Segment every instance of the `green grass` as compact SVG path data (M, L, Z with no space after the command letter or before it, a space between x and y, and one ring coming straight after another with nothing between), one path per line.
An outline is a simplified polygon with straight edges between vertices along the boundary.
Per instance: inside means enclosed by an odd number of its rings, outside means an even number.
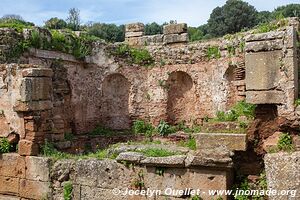
M65 183L64 186L64 194L63 192L64 196L64 200L72 200L72 196L73 186L71 182L69 181Z
M284 133L280 135L277 145L278 149L282 151L293 151L294 149L292 138L292 136L287 133Z
M135 152L139 152L142 153L146 156L151 157L166 157L176 155L181 155L181 153L167 150L166 149L158 148L147 148L149 149L145 149L141 150Z
M181 140L178 144L178 145L183 147L187 147L192 150L196 150L197 149L196 145L196 141L194 137L190 136L188 140L187 141L183 140Z

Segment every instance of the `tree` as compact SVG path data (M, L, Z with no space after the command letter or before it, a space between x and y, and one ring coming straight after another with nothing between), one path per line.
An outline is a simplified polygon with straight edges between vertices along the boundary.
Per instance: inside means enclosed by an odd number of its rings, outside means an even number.
M46 21L45 23L45 27L51 29L62 29L67 27L67 23L62 19L60 19L56 17L54 18L52 18Z
M262 12L258 12L257 15L257 24L270 22L272 19L272 13L268 11L260 11Z
M149 23L145 25L145 35L149 35L162 34L163 32L163 27L158 24L155 22L151 23Z
M279 17L277 16L290 17L300 17L300 4L287 4L289 5L281 6L279 7L274 10L273 13L272 12L274 18Z
M189 39L191 41L198 41L202 39L203 39L204 34L203 33L199 28L193 27L188 27Z
M229 33L233 33L241 31L244 28L250 28L257 24L256 23L257 12L255 8L247 3L242 1L243 0L227 0L224 6L215 8L211 14L209 19L208 22L208 33L213 36L221 36Z
M80 10L75 8L71 8L69 11L69 13L68 17L66 21L67 21L68 27L74 31L76 31L80 30Z
M14 20L25 21L20 15L12 14L8 14L4 15L1 19L6 20Z
M95 23L86 28L89 35L91 35L96 36L109 42L120 42L124 41L125 35L125 26L123 25L118 26L114 24L96 23Z

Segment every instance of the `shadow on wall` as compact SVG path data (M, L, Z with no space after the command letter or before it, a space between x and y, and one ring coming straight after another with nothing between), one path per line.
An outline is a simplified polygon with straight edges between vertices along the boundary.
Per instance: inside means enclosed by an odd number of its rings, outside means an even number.
M129 98L130 84L128 80L124 76L120 74L111 74L104 79L102 96L103 100L103 104L101 112L102 114L102 121L104 126L113 129L117 130L130 129L131 119L130 121L129 111L128 106L129 108Z
M191 123L192 117L195 113L195 105L196 101L195 90L193 86L193 81L190 75L189 75L185 72L180 71L176 71L171 73L167 81L168 91L167 110L168 122L171 124L177 124L183 121L187 122L187 124Z

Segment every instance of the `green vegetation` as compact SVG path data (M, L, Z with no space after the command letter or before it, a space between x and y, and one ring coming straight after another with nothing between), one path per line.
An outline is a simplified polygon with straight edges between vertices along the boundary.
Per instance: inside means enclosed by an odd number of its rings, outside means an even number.
M153 64L154 62L154 60L150 53L145 49L135 48L128 46L130 45L124 44L120 44L112 53L112 54L118 57L125 59L128 63L132 64L136 64L144 66L149 66Z
M167 136L168 134L175 133L177 130L175 126L172 126L168 124L168 123L162 120L157 127L157 132L162 136Z
M193 200L203 200L200 196L196 195L197 196L194 196L190 199Z
M232 109L226 112L222 111L218 111L217 114L217 118L214 120L219 121L236 121L240 116L244 116L248 118L246 119L253 119L255 115L255 111L256 105L251 104L247 103L244 101L240 101L232 107ZM244 125L245 124L241 125L244 126Z
M255 28L254 33L264 33L276 30L281 27L287 26L288 21L285 19L280 19L270 22L263 23L259 25Z
M142 169L138 172L138 173L136 178L133 180L132 185L135 189L137 189L141 190L145 188L144 177L144 173Z
M18 32L22 32L24 28L31 28L35 25L33 23L27 22L22 19L8 18L4 16L0 20L0 28L13 28Z
M133 127L132 128L134 133L137 134L144 134L149 137L152 137L153 133L154 133L155 129L151 124L142 120L135 120L133 124Z
M156 167L155 170L155 174L160 175L158 176L163 176L166 169L165 167Z
M300 99L295 100L295 103L294 103L296 107L300 105Z
M75 137L74 134L70 133L65 133L64 135L64 139L67 141L72 141L74 138Z
M64 187L64 193L63 191L64 196L64 200L72 200L72 196L73 186L71 182L69 181L67 182L65 182Z
M112 130L99 125L95 128L95 129L90 132L89 131L89 135L95 135L93 136L97 135L108 136L116 135L116 132Z
M206 54L209 59L213 59L213 58L217 59L221 57L221 54L219 48L220 47L212 46L208 48Z
M12 146L7 139L8 138L4 138L0 139L0 154L3 153L9 153L11 151L12 147Z
M196 142L195 138L190 135L188 140L187 141L183 140L180 141L178 145L183 147L187 147L192 150L196 150Z
M282 151L293 151L294 149L292 138L292 136L287 133L284 133L280 135L277 145L278 149Z
M176 155L181 155L181 153L179 152L169 151L165 149L159 148L149 148L147 149L139 150L135 151L138 152L142 153L146 156L151 157L166 157Z

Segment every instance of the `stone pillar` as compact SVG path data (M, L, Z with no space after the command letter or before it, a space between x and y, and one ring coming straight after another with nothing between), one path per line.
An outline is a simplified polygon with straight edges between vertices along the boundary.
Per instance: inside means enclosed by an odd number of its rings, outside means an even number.
M181 23L179 24L173 24L165 25L163 28L163 32L164 36L163 38L163 42L166 46L168 44L179 43L186 43L190 40L189 39L187 31L187 24L185 23Z
M142 45L141 43L142 39L141 41L142 36L144 36L144 24L142 23L134 23L130 24L127 24L125 27L125 42L132 46L138 46Z
M53 73L51 69L47 68L26 68L21 71L22 75L20 90L20 100L15 104L14 109L18 114L22 115L24 119L24 123L25 135L21 138L19 142L18 149L20 155L37 155L39 152L39 145L43 143L47 133L51 133L52 129L52 121L51 117L52 113L52 77Z

